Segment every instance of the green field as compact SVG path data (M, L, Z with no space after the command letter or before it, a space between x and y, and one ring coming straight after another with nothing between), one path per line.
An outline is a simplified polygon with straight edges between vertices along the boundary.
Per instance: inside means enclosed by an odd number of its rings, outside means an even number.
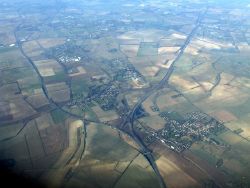
M157 55L158 53L158 47L157 43L151 42L142 42L140 45L138 52L138 54L136 55L141 56L148 56Z
M53 110L51 113L52 118L55 124L62 123L68 118L68 114L67 114L61 110L59 109L55 109L57 110Z

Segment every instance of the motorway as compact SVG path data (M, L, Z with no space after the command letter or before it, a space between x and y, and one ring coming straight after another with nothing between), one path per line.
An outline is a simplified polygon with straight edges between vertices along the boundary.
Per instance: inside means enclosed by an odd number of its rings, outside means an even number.
M130 111L130 112L123 122L121 126L122 129L125 125L129 124L130 134L129 132L130 135L140 147L143 155L146 158L153 169L155 173L159 180L160 184L162 188L166 188L166 184L161 175L155 162L154 156L153 156L151 152L140 137L136 132L134 129L134 119L136 110L140 107L143 102L156 91L160 89L166 84L168 83L168 81L174 70L174 66L176 62L180 59L184 52L186 48L189 44L191 40L196 32L205 14L205 13L199 15L194 27L190 34L187 36L186 40L179 50L178 54L174 60L172 62L168 70L163 78L159 83L152 87L150 91L146 93L140 99L134 106ZM43 92L45 95L50 104L55 106L62 110L64 112L76 118L82 119L83 121L83 117L72 113L67 111L62 108L50 98L43 78L40 73L33 61L27 55L24 51L22 47L22 43L19 38L18 40L17 33L19 27L18 25L14 32L18 46L20 50L23 55L28 61L30 63L37 74L39 78ZM84 119L84 121L90 121L85 119Z
M162 188L166 188L167 187L161 175L155 162L154 156L153 156L151 152L140 137L136 132L134 128L134 121L135 113L137 110L145 100L155 92L160 89L166 84L168 83L168 81L174 70L174 66L179 59L180 59L184 52L186 48L195 34L200 25L203 18L206 13L205 11L204 13L200 14L199 15L194 27L190 34L187 36L186 40L180 49L177 56L176 57L172 62L167 72L161 81L153 87L152 88L150 92L145 93L140 99L134 106L131 110L131 111L121 126L121 128L128 124L130 125L130 133L133 138L140 147L143 152L144 157L147 159L153 169L159 180Z

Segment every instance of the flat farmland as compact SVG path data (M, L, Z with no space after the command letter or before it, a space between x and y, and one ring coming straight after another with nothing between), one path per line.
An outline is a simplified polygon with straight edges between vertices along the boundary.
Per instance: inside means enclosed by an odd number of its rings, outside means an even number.
M139 122L140 122L155 130L157 130L161 129L165 127L165 123L166 123L160 116L156 115L155 116L151 116L140 118Z
M102 110L99 106L96 106L92 107L93 112L94 111L98 118L101 122L110 121L114 120L119 118L118 114L113 110L106 111Z
M22 79L26 77L27 77L27 75L30 77L35 77L37 76L35 72L31 67L27 66L28 67L22 67L14 69L10 69L0 70L1 75L0 73L1 82L4 84L8 83L12 83L18 80L18 79Z
M45 38L41 39L37 40L37 41L39 44L40 45L44 48L47 49L47 48L51 48L56 46L63 45L65 43L65 39L63 38Z
M156 142L151 145L150 144L150 148L154 148L153 150L154 154L158 156L156 161L158 164L162 164L162 166L159 166L161 174L162 174L167 185L169 181L169 186L174 187L185 187L185 183L189 187L202 187L205 182L210 180L210 178L206 172L205 172L194 164L189 161L182 156L171 150L165 147L160 143L162 142ZM183 184L180 184L180 177L181 177ZM179 174L174 176L173 174ZM171 174L171 178L169 177Z
M191 187L195 188L196 187L200 187L200 185L191 177L185 173L178 167L172 162L165 157L163 156L161 156L156 162L156 163L159 167L159 169L165 180L167 185L170 187L180 188L185 187Z
M28 54L30 58L31 57L34 57L39 56L43 53L44 53L43 49L40 46L37 42L38 41L32 40L34 41L29 41L24 43L23 46L23 48L24 52Z
M149 163L143 159L137 159L138 155L138 152L132 148L132 147L121 140L119 138L117 131L111 129L101 124L90 124L87 128L88 132L87 145L84 156L78 167L75 171L75 175L68 182L65 186L78 186L80 183L82 186L82 181L84 178L84 185L90 187L103 185L102 186L126 187L129 185L134 185L135 183L140 187L145 187L157 184L157 181L151 170L147 168ZM126 180L130 179L130 181Z
M61 82L59 83L51 84L47 84L46 87L48 91L50 97L56 102L64 102L69 100L70 98L70 91L68 86L65 82Z
M0 70L8 69L17 68L28 66L28 64L26 60L22 55L18 49L19 48L13 47L8 47L10 48L5 48L1 49L0 47Z

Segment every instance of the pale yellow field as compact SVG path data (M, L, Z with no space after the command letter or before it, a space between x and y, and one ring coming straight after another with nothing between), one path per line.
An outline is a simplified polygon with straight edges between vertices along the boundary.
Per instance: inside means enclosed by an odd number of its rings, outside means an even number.
M55 72L62 71L62 66L56 61L52 59L45 59L47 60L34 61L34 62L38 69L40 73L43 77L52 76L56 75L55 74Z
M69 76L73 77L76 76L83 75L87 73L87 72L83 66L77 66L77 68L78 72L76 73L69 74Z
M40 69L40 72L41 76L46 77L50 76L54 76L55 74L54 70L52 69L54 68L42 68L44 69Z
M170 36L177 39L186 39L186 36L182 34L178 33L174 33Z
M170 83L174 85L179 89L182 91L190 90L191 89L195 87L199 86L199 84L189 78L182 76L184 77L177 75L173 75L171 78Z
M190 45L185 49L185 53L187 53L191 55L195 56L199 54L198 51L199 50L195 47Z
M146 42L154 42L158 41L165 36L166 36L165 32L161 30L153 29L148 29L144 30L130 31L129 31L122 35L118 36L118 39L128 40L131 39L135 39Z
M162 47L158 48L158 53L159 55L164 54L175 53L181 48L177 47Z
M148 66L150 67L141 68L140 71L145 77L149 77L147 76L152 77L153 77L157 74L160 69L159 67L153 66Z

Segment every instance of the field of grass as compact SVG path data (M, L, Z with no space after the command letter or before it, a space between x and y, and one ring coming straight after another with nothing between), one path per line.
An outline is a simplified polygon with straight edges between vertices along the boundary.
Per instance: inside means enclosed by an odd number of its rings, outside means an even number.
M84 79L78 78L73 78L71 81L71 89L73 96L76 95L80 94L84 94L86 96L89 91L89 86L88 82Z
M7 126L3 126L3 124L0 128L1 135L0 136L0 140L5 140L3 139L9 138L15 136L18 132L23 126L23 124L22 123L18 123L16 124L10 124Z
M53 120L55 124L62 123L68 118L68 115L64 112L59 109L56 109L52 111L51 114Z
M132 149L130 145L120 139L119 140L118 134L117 132L101 124L97 124L99 125L91 125L87 128L91 131L93 131L90 129L94 129L95 133L91 138L91 142L87 149L90 153L89 157L92 159L96 159L104 161L121 161L125 160L132 159L136 152Z
M217 136L212 137L219 142L219 145L215 145L214 143L200 142L193 144L190 150L192 151L194 155L209 163L211 165L215 167L218 163L219 160L223 160L218 169L225 174L228 179L231 179L233 184L237 184L241 182L243 177L249 178L248 170L250 167L250 160L248 156L250 155L250 142L241 137L234 132L227 130L229 131L225 131Z
M242 77L243 76L249 78L250 78L250 73L249 75L250 69L249 54L244 53L240 53L239 55L231 55L226 54L222 59L222 60L215 64L217 69L233 75Z
M30 67L24 67L22 68L10 69L2 70L0 73L1 73L0 78L1 78L1 82L6 83L10 83L14 82L19 79L23 79L23 78L27 77L27 75L30 77L36 77L37 75L35 71Z
M189 187L195 188L200 186L198 182L190 176L184 171L175 163L170 160L166 157L165 156L161 156L160 158L156 160L156 162L161 173L164 179L167 186L170 187L184 188Z
M196 156L203 159L210 164L214 166L216 165L217 160L218 160L216 156L208 152L209 150L213 149L214 146L212 145L207 144L209 143L195 143L195 145L194 143L190 149Z
M165 123L166 123L162 118L157 115L153 115L155 116L151 116L140 118L140 120L138 121L142 122L151 128L155 130L157 130L161 129L165 127Z
M83 116L84 113L83 113L82 109L78 108L80 107L74 106L68 109L68 107L66 110L70 111L70 112L79 116Z
M152 187L153 185L157 185L157 180L152 170L147 168L148 164L146 160L143 158L139 160L133 160L138 156L138 152L125 142L118 137L118 132L102 124L96 124L92 123L87 126L87 130L86 149L83 158L80 162L73 174L70 178L65 187L79 186L80 185L84 187L111 187L117 185L114 187L122 187L133 186L137 185L140 187ZM129 165L131 160L132 162L129 168ZM123 171L126 172L122 175ZM115 184L116 180L118 182Z
M179 118L187 113L193 112L198 110L195 106L186 100L183 100L183 102L180 102L176 104L169 106L171 107L166 107L160 110L162 112L166 111L171 112L175 111L174 112L173 114L172 112L172 116L176 118L177 118L178 115L178 119ZM181 96L180 98L182 98Z
M53 76L44 77L44 79L46 83L57 82L65 81L67 77L67 75L62 71L60 72L58 72Z
M37 84L33 84L25 86L27 87L21 88L22 92L26 94L31 95L35 94L35 90L37 89L41 89L41 85L39 83Z
M102 122L107 121L111 121L119 118L118 113L117 115L116 111L112 110L105 111L101 109L101 106L100 108L97 104L96 106L92 107L92 109L97 116L100 121Z
M138 54L136 55L141 56L146 56L157 55L158 53L158 47L157 43L151 42L142 42L140 45L138 52Z
M1 48L0 46L0 63L1 61L0 69L5 68L19 67L23 66L27 66L26 61L26 60L22 55L18 48L16 47L7 47Z
M248 139L249 142L250 140L250 126L248 122L249 122L250 116L248 115L244 117L239 120L232 121L225 124L226 127L233 131L236 131L237 133L238 134L247 139Z
M153 170L151 169L145 169L141 167L137 164L136 163L132 163L131 165L122 177L115 187L116 188L139 187L137 188L149 188L156 187L154 188L160 187L159 183L157 179L154 174Z
M84 107L85 118L93 121L98 121L98 118L94 111L88 106Z

